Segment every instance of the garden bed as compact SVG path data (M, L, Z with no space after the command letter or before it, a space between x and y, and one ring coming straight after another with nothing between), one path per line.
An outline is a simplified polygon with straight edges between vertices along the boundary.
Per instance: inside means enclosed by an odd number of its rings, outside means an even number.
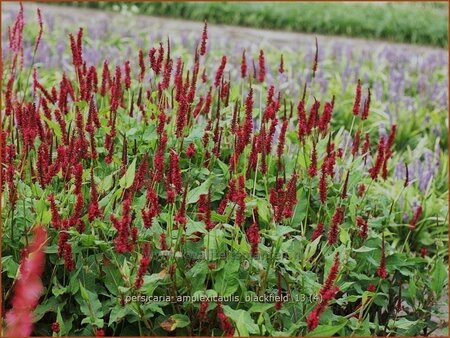
M193 335L348 336L445 334L448 248L448 127L448 54L445 50L321 37L260 31L173 21L84 10L68 12L64 7L42 6L42 39L33 6L26 3L23 18L17 5L2 5L3 24L13 27L2 36L4 70L2 86L2 178L2 287L7 335Z

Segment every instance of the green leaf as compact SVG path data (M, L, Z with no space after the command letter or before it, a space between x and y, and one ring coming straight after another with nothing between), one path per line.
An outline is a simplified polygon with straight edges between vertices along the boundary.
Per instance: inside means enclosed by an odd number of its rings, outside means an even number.
M34 314L33 320L34 322L38 322L46 313L51 312L56 312L58 306L62 306L61 307L65 305L65 301L62 303L58 303L58 301L55 297L51 297L46 300L38 305L37 306L33 312Z
M171 316L160 324L160 325L165 331L170 332L174 331L177 328L182 328L187 326L191 323L190 322L189 318L185 315L180 314L176 314Z
M276 229L276 235L279 236L283 236L291 232L297 232L299 231L291 227L287 226L283 226L279 225Z
M417 288L414 279L415 278L411 278L409 282L408 293L410 298L414 303L414 301L416 298L416 294Z
M263 199L259 199L257 200L258 214L265 223L269 223L270 221L270 210L269 205L267 201Z
M212 183L212 181L213 177L210 177L199 186L191 190L187 193L187 204L190 204L195 203L199 200L200 196L201 195L208 194L209 189Z
M305 263L307 261L316 253L318 244L320 242L321 236L320 236L317 238L312 242L308 243L308 244L305 249L304 255L304 259Z
M261 313L265 312L271 308L274 307L274 304L270 303L253 303L251 307L248 311L250 313Z
M186 235L189 236L197 232L203 233L207 233L207 231L203 222L197 222L190 219L188 219L186 229Z
M64 322L63 318L61 314L61 310L60 307L58 307L57 312L57 319L56 317L58 324L59 322L60 328L60 332L59 332L61 336L62 336L66 335L67 331L66 333L65 320Z
M443 262L442 259L438 259L435 264L435 266L432 274L431 283L431 288L437 295L441 294L444 288L447 278L447 272L446 267Z
M103 318L102 320L103 315L102 306L98 298L98 294L85 289L83 285L80 282L80 290L83 300L80 300L76 298L78 303L80 304L80 311L87 317L81 323L88 323L99 327L103 327ZM87 296L87 299L84 298Z
M122 277L118 268L110 264L111 265L105 266L104 265L103 270L106 274L104 282L106 287L111 294L116 296L119 294L118 290L118 286L122 285L123 282Z
M175 320L177 329L178 328L182 328L187 326L190 324L190 320L188 316L181 314L176 314L171 316L171 318Z
M126 189L130 187L133 183L135 177L136 165L136 158L135 158L128 168L124 176L120 179L119 183L122 188Z
M224 175L227 175L229 171L228 165L221 161L220 159L216 159L216 160L220 167L223 172Z
M377 250L377 248L373 248L365 246L363 246L357 249L353 249L354 252L368 252L372 251Z
M62 136L61 128L60 127L58 123L52 120L47 119L45 116L42 116L47 124L52 130L56 137L61 138Z
M124 317L132 312L131 308L128 306L123 307L119 305L116 305L116 306L112 308L110 315L109 324L107 325L111 326L113 323L117 323L121 321Z
M229 261L225 264L224 268L220 270L217 274L215 279L214 288L220 295L225 297L231 295L236 292L239 286L238 273L239 268L240 264L239 260L235 259Z
M341 228L339 236L340 241L344 244L347 244L349 242L350 238L348 231L344 228Z
M101 191L107 191L112 188L113 182L113 176L112 174L107 176L99 183L98 188Z
M317 328L307 334L306 336L317 337L327 337L332 336L338 332L340 330L345 327L348 321L346 319L344 322L338 325L321 325L317 326Z
M10 278L15 278L16 276L19 265L14 261L12 256L5 256L3 257L2 258L2 270L7 272L7 276Z
M421 330L426 326L425 322L422 320L411 321L403 317L395 321L394 320L390 320L388 325L390 329L395 329L397 334L400 336L414 336L418 335Z
M81 296L85 301L89 301L89 296L86 289L85 288L81 283L80 281L80 290Z
M248 336L251 334L255 334L259 333L258 327L251 317L249 312L241 309L239 310L234 310L228 306L223 306L224 312L227 316L233 320L236 328L240 336Z

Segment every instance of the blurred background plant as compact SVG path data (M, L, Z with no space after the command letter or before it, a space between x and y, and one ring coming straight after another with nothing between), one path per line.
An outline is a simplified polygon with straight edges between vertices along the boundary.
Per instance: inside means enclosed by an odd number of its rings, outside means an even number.
M73 5L110 10L179 18L202 21L206 18L211 23L228 24L300 32L350 36L366 38L385 39L398 42L422 44L447 47L448 43L447 35L448 27L448 4L444 2L425 2L391 3L387 2L369 3L306 2L290 3L283 3L282 7L278 2L139 2L72 2Z

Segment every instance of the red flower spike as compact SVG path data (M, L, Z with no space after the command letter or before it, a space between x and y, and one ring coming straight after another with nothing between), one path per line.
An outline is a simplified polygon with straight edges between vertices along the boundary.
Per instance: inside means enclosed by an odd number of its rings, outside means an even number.
M165 233L161 233L160 238L160 247L162 251L168 250L167 249L166 237Z
M414 230L418 221L419 220L423 210L422 208L423 207L419 205L416 209L413 217L410 222L409 226L411 230Z
M249 177L249 176L252 171L256 171L257 162L258 156L258 149L257 141L258 143L258 138L254 135L252 139L252 144L250 154L248 159L248 163L247 167L246 176Z
M273 136L275 135L275 131L277 127L278 121L275 117L270 123L269 132L268 136L267 134L266 145L266 153L269 154L271 153L272 147Z
M372 167L369 169L369 173L372 179L376 180L378 176L384 161L385 143L384 137L380 137L379 143L378 145L377 156Z
M224 55L223 57L222 55L221 63L216 73L215 78L214 85L215 87L219 87L227 61L227 57Z
M321 288L319 292L321 294L320 295L324 296L332 287L335 282L336 279L338 274L340 262L339 259L339 253L336 253L335 258L334 256L333 264L330 269L328 275Z
M202 113L206 115L209 114L210 108L211 108L212 96L212 88L211 86L208 92L206 97L205 102L204 109L203 107Z
M386 270L385 253L385 245L384 232L382 235L382 243L381 254L380 265L376 273L380 278L385 279L387 278L388 274Z
M317 156L316 145L317 144L313 143L313 148L311 154L311 160L310 165L308 171L309 176L311 177L315 177L317 174Z
M278 70L280 74L283 74L284 72L284 65L283 54L281 54L280 59L280 63L279 68Z
M148 57L149 57L151 69L155 72L156 76L157 74L158 76L159 72L157 72L157 67L156 52L157 52L156 48L151 48L149 51Z
M43 226L39 225L34 228L34 238L27 249L28 254L23 258L20 264L18 277L15 281L12 302L12 308L7 312L5 317L6 327L4 333L5 337L27 337L31 335L33 327L33 311L36 306L43 291L43 287L41 277L44 269L45 257L44 249L47 241L47 233Z
M202 82L205 83L207 82L207 78L206 69L203 69L203 71L201 77Z
M193 158L191 157L195 156L196 152L196 148L194 143L190 143L186 150L186 156L189 158Z
M208 308L209 304L207 300L205 300L200 303L198 315L199 321L201 322L205 321Z
M356 130L358 131L356 132L352 143L352 154L353 156L357 155L359 150L360 142L361 131L360 130Z
M39 31L35 41L34 52L35 54L36 52L41 40L43 31L43 22L40 8L37 8L37 15L38 19Z
M334 101L335 98L334 95L331 102L326 102L325 104L323 113L318 122L318 128L320 132L324 135L325 135L328 129L329 124L331 121L333 109Z
M286 118L283 122L278 142L277 150L278 164L278 168L281 168L281 158L284 151L286 136L287 129L289 121Z
M353 115L355 115L355 116L359 114L361 98L361 83L359 78L358 80L356 90L355 99L353 107Z
M393 125L392 125L390 133L388 137L388 140L386 144L386 149L388 149L390 150L393 144L395 139L396 131L397 126L395 124Z
M247 66L246 59L245 50L243 50L241 62L241 78L245 78L247 74Z
M370 107L371 99L371 93L369 88L368 91L368 95L364 103L363 111L361 115L361 119L364 120L366 120L368 117Z
M307 128L306 133L309 135L311 133L312 129L318 125L319 120L318 113L320 106L320 101L319 101L314 98L315 101L314 102L310 110L310 113L307 122Z
M74 270L75 268L75 263L72 257L72 247L70 243L66 242L65 241L63 248L63 253L64 265L68 272L69 271L70 272Z
M291 178L288 182L286 187L284 203L283 212L283 214L282 214L284 218L288 219L292 217L294 212L294 208L297 203L297 180L298 176L295 172Z
M368 232L368 224L367 220L360 216L357 216L356 218L356 222L359 229L359 234L363 239L367 238Z
M50 179L48 175L48 167L50 159L49 154L49 149L47 143L43 142L39 145L38 152L37 170L39 175L39 179L40 183L43 188L47 185Z
M307 324L309 331L314 330L318 326L320 319L321 314L323 313L331 300L334 299L339 290L337 286L333 285L337 276L339 265L339 254L337 253L332 267L331 268L329 274L320 291L322 298L312 311L307 318Z
M144 54L141 48L139 51L138 57L139 61L140 72L139 77L139 81L142 82L144 78L145 74L145 70Z
M145 274L151 261L150 252L150 247L148 243L144 245L142 253L142 257L140 261L138 270L134 285L136 289L140 289L142 287L144 279Z
M385 151L384 158L382 166L382 171L381 175L384 181L385 180L386 180L388 176L389 172L388 171L388 161L390 158L392 154L391 154L390 150L386 149L388 150Z
M183 228L185 227L187 222L186 213L186 201L187 189L185 189L185 193L184 191L182 202L174 218L175 222L182 226Z
M235 330L229 319L225 314L224 312L221 304L217 304L217 317L218 317L221 328L224 332L224 334L228 337L232 337L234 334Z
M266 74L265 63L264 51L261 48L259 56L259 67L258 78L259 82L264 82Z
M363 185L362 183L358 185L357 195L361 198L364 194L366 188L364 184Z
M177 110L176 119L176 135L178 138L182 137L184 128L186 124L187 120L187 116L189 107L189 104L185 95L181 95L180 100L180 102Z
M317 70L318 62L318 42L316 37L315 42L315 52L314 61L312 69L313 72L312 77L314 78Z
M89 222L92 222L95 218L99 218L103 216L103 213L98 203L98 194L93 175L93 171L91 168L91 179L90 196L90 200L88 210L88 218Z
M304 100L300 100L297 107L298 119L298 136L301 141L306 134L308 130L306 113Z
M324 230L324 224L322 223L318 223L316 227L316 228L312 234L311 239L311 241L313 241L317 239L317 238L323 234Z
M61 226L61 221L56 205L54 195L52 192L50 195L49 193L48 199L50 202L50 207L52 219L51 220L52 225L55 229L59 229Z
M160 41L160 46L158 50L158 56L157 58L155 57L156 49L152 48L149 53L150 60L152 68L155 72L156 76L160 74L162 68L162 64L164 56L164 48L162 43Z
M202 56L206 54L206 44L208 39L207 26L207 22L205 19L204 26L202 34L200 50L200 55L202 55Z
M328 234L328 244L331 245L335 244L337 241L337 237L339 233L339 225L342 224L344 217L344 212L343 207L339 207L337 208L336 209L334 216L333 214L332 220Z
M255 222L247 229L246 234L251 247L251 255L254 257L258 255L258 245L260 241L259 228L258 224Z
M172 71L173 62L172 59L168 58L167 59L164 65L163 76L163 77L160 83L161 85L161 89L164 90L168 88L170 83L170 79Z
M77 194L77 195L81 193L82 181L83 167L81 162L78 162L74 167L73 171L75 178L75 188L74 193Z
M172 149L170 152L169 172L168 173L168 184L173 186L175 189L177 193L181 193L182 189L182 180L181 171L179 165L179 155Z
M245 146L249 144L251 140L251 137L253 129L253 117L252 113L253 109L253 90L251 87L245 101L245 117L244 124L242 128L239 136L238 149L239 149L238 153L241 153Z
M325 204L327 199L327 190L326 173L324 169L326 167L322 166L321 175L319 182L319 190L320 200L322 204Z

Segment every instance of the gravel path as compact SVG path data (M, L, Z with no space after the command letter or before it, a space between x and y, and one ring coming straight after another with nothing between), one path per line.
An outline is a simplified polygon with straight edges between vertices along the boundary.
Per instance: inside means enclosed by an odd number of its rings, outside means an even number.
M355 47L379 49L384 48L400 49L415 54L420 54L428 52L441 52L447 54L447 50L440 48L424 46L394 43L385 41L372 40L368 40L338 36L330 36L300 33L275 31L225 25L216 25L211 24L208 28L211 36L220 36L225 37L234 43L244 39L263 44L269 44L276 47L280 47L291 44L300 45L311 45L311 42L317 37L322 47L332 43L339 43L345 45L351 44ZM179 33L201 32L204 23L178 19L139 15L115 13L83 8L78 8L66 6L59 6L44 4L26 3L27 8L33 8L34 12L38 6L46 14L57 16L62 19L66 18L75 19L81 23L85 23L95 21L102 18L107 18L112 21L116 18L125 16L134 21L138 20L145 23L151 30L158 29L172 36ZM9 2L1 2L2 9L10 9L19 7L17 3Z

